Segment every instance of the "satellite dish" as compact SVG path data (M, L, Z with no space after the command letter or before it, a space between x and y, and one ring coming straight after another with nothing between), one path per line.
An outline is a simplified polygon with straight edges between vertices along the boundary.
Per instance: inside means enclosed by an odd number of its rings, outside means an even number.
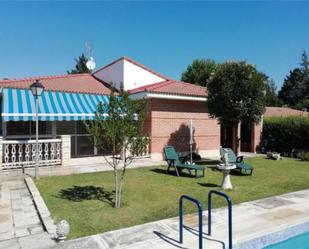
M86 65L87 67L91 72L96 66L96 64L93 57L89 57L91 58L87 61Z

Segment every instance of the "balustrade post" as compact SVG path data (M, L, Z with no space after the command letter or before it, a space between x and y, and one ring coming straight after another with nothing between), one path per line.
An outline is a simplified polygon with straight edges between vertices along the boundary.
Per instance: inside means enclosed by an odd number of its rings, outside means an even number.
M61 150L62 166L65 166L70 164L71 154L71 136L69 135L62 135L61 138L62 141Z
M3 142L3 138L4 137L0 136L0 171L1 171L3 167L2 168L3 164L2 166L3 160L3 145L2 140Z

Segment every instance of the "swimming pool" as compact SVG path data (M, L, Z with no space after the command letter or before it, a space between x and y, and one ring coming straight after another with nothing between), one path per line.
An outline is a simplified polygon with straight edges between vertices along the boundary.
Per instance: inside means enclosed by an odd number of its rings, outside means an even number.
M302 234L283 241L269 246L264 247L264 249L304 249L309 249L309 232Z
M247 241L239 243L234 246L235 249L309 249L309 222L301 224L283 229L283 230L272 233Z

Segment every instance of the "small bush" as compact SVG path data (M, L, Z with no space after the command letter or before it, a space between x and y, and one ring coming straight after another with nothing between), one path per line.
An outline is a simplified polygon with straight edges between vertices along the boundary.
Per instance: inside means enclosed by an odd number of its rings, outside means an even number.
M301 152L298 154L298 158L303 161L309 161L309 152Z

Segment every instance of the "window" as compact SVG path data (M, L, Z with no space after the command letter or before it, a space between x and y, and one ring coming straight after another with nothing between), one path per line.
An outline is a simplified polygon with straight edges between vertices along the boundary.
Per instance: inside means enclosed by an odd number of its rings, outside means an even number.
M36 126L35 121L10 121L6 123L7 127L7 135L10 136L35 136L36 132ZM51 135L52 133L52 122L40 121L39 122L39 135Z
M74 135L75 133L75 121L57 121L56 123L57 135Z

